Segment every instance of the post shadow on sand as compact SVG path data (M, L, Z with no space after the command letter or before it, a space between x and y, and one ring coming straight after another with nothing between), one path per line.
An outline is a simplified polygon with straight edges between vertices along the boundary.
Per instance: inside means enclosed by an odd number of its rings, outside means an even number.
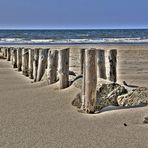
M103 108L100 110L95 112L95 114L98 114L99 112L99 114L107 111L120 110L127 109L138 108L148 106L147 104L139 104L141 105L131 106L115 106L111 105Z

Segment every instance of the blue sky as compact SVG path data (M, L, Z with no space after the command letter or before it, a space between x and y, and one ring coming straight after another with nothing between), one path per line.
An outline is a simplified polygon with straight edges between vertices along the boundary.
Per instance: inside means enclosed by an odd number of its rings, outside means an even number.
M50 28L60 28L58 29L64 28L68 29L69 28L109 28L148 28L148 0L0 0L0 29L7 28L11 29L14 28Z

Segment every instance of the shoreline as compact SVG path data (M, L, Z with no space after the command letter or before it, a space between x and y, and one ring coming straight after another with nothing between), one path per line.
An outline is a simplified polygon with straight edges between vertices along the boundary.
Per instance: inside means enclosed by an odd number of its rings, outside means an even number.
M140 50L138 51L148 50L148 44L92 44L94 45L90 44L80 44L72 45L68 44L64 45L66 44L50 45L37 45L35 44L31 45L27 44L29 45L23 45L18 44L14 45L0 45L0 48L7 47L29 48L35 49L36 48L47 48L54 49L58 50L66 48L70 48L72 53L74 51L79 52L79 50L84 48L85 49L91 48L102 49L108 50L112 49L116 49L121 51L128 51L133 50L131 51L136 50L136 51Z
M0 46L6 47L11 46L15 46L13 47L20 46L42 46L40 47L45 46L71 46L73 47L78 46L82 47L83 46L148 46L148 43L95 43L97 44L89 43L85 44L87 43L69 43L71 44L63 43L58 43L60 44L54 43L56 44L52 43L50 44L46 43L48 44L42 43L44 44L40 43L36 44L38 43L33 44L35 43L25 44L21 44L17 43L11 44L7 43L5 44L0 44Z

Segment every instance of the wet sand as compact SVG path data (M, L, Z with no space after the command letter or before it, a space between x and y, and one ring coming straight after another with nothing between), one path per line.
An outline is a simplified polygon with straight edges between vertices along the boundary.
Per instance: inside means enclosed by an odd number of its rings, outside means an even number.
M106 111L97 114L91 115L79 113L71 104L74 96L79 90L73 86L64 90L58 90L57 83L51 86L41 85L43 82L33 83L28 79L11 67L11 63L3 59L0 59L0 147L5 148L45 148L94 148L98 147L103 148L113 148L117 147L122 148L147 148L148 142L148 125L142 123L145 116L148 116L148 106L143 107ZM111 46L107 47L102 46L106 49L111 48L116 48L119 50L118 55L118 78L121 83L124 80L131 84L143 86L148 86L148 46L136 47L115 47ZM79 52L78 47L74 47L71 51L71 57L72 59L70 68L79 74L79 62L78 58ZM128 126L123 126L125 122ZM102 47L97 47L98 49Z

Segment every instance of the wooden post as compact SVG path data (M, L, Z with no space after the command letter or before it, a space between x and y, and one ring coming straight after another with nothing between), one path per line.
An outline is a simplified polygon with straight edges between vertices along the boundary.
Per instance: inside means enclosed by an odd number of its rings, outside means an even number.
M7 61L10 61L11 53L11 52L10 48L7 48Z
M13 49L14 48L10 47L10 60L13 65Z
M97 77L100 78L106 79L106 73L105 60L105 51L100 49L98 50L97 51Z
M28 76L28 60L29 58L28 49L23 48L22 51L22 74L26 76Z
M4 58L4 48L1 49L2 55Z
M10 51L11 55L10 56L10 60L13 66L13 49L14 48L10 47Z
M33 76L34 82L36 82L37 76L38 63L39 55L39 49L34 49L33 62Z
M34 50L33 49L29 49L29 65L28 66L29 70L28 68L29 78L32 79L33 79L33 54Z
M85 75L86 71L85 70L85 64L86 66L85 61L86 63L85 56L85 50L82 52L84 52L83 55L83 62L80 62L83 63L83 70L82 68L82 63L81 65L81 72L83 75L82 88L82 98L81 96L82 100L81 110L85 110ZM82 53L81 54L82 56ZM81 57L81 59L82 59L82 58Z
M4 56L4 48L2 46L1 50L3 58Z
M52 50L54 51L49 50L48 53L48 60L47 73L48 83L51 84L55 83L57 80L57 74L58 60L58 51L56 50Z
M39 52L38 68L37 73L37 79L35 80L40 81L41 80L43 75L44 75L46 67L47 62L48 50L49 49L41 49Z
M7 48L5 46L4 51L4 57L7 58Z
M17 51L17 65L18 71L21 71L22 70L21 66L22 68L22 48L18 48Z
M3 57L5 58L5 48L4 47L1 49Z
M17 68L17 50L14 48L13 47L12 53L12 57L13 63L12 61L13 67L13 68Z
M61 50L59 52L59 62L58 66L59 66L58 70L59 74L59 88L62 89L67 88L69 85L69 48Z
M85 111L88 113L93 113L95 112L96 96L96 90L97 76L97 72L96 68L97 70L96 62L97 64L96 59L96 50L94 49L90 49L85 51L85 79L84 77L85 84L84 89L85 87L85 97L84 95L85 101Z
M108 74L107 76L108 80L113 81L111 82L116 82L117 80L117 74L116 70L117 60L117 50L115 49L113 49L109 51L108 56L109 65Z
M81 74L83 74L84 67L83 69L84 66L85 56L85 49L81 49L80 52L80 60L81 70Z

